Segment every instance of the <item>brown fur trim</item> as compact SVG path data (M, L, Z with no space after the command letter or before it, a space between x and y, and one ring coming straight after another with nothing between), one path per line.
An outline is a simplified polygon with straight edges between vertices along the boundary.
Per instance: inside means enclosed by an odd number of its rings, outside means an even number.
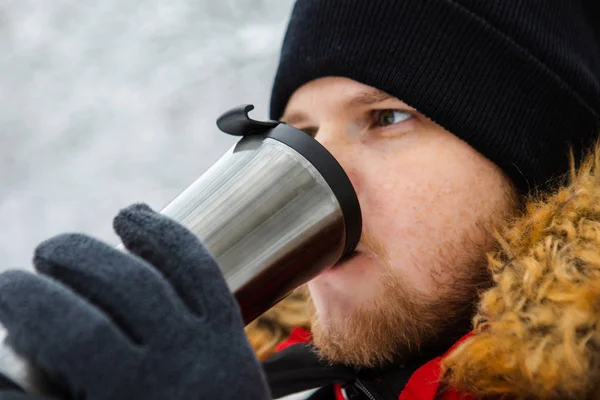
M307 329L310 327L310 318L308 310L307 299L308 294L306 288L302 287L294 292L255 320L246 327L246 333L252 347L260 360L264 360L275 352L276 347L290 335L292 329L296 327Z
M600 146L596 146L595 152L588 156L576 172L573 167L569 184L537 201L529 201L523 216L510 224L501 234L496 234L501 248L489 257L489 267L496 285L483 294L474 322L476 334L450 354L444 361L442 367L444 382L462 391L481 397L497 396L524 399L577 399L600 398Z

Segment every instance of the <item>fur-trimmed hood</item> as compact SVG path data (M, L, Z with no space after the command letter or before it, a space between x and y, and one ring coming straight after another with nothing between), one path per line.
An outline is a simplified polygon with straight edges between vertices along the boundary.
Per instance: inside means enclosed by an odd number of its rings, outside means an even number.
M489 266L496 285L483 294L475 320L475 334L450 354L442 364L443 380L451 386L479 397L559 399L600 399L600 148L596 145L596 151L585 159L577 171L573 167L569 183L555 192L541 199L529 201L522 216L509 224L504 231L498 233L499 250L489 256Z

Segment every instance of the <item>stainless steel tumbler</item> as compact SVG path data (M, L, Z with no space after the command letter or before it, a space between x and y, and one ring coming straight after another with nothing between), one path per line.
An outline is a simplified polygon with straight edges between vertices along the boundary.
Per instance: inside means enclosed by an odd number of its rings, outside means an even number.
M228 111L217 120L218 127L224 132L243 137L196 181L160 212L184 225L200 238L218 262L230 289L236 298L247 324L287 295L353 251L361 235L361 213L357 197L348 177L332 155L314 139L303 132L288 125L273 121L254 121L247 114L254 106L246 105ZM37 372L4 344L0 349L0 372L31 393L48 393L48 389Z

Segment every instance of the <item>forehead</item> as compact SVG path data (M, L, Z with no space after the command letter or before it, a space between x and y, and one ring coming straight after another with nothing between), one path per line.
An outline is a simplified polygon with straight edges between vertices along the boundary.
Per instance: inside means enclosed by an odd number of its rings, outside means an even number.
M314 97L321 98L325 97L332 98L339 98L344 99L351 98L360 103L378 102L393 97L385 92L376 88L369 86L348 78L340 77L326 77L313 80L301 86L294 92L290 98L290 102L294 102L308 98Z

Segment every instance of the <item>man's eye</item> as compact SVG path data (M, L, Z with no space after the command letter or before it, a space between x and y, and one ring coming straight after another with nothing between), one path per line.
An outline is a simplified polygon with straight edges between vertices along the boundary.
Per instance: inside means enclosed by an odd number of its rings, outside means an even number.
M401 122L405 121L413 117L413 116L410 112L398 110L380 110L376 112L377 125L382 127L397 124Z

